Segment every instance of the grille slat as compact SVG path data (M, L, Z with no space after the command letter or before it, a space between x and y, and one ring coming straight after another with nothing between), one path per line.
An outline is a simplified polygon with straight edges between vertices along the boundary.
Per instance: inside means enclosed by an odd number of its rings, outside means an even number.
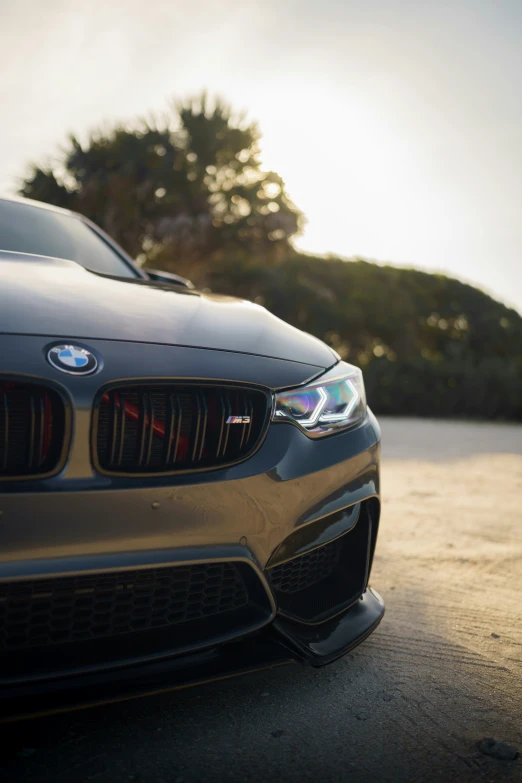
M254 408L251 401L250 402L250 422L248 426L247 437L247 439L249 439L251 434L252 427L254 422Z
M198 460L197 455L201 453L203 444L202 443L201 450L199 448L199 438L201 426L201 406L200 393L196 392L194 400L196 408L196 417L195 432L193 440L192 458L192 462L197 462Z
M242 449L245 437L247 431L247 427L243 426L241 429L241 434L239 448ZM248 416L247 402L246 397L243 400L243 411L245 416Z
M217 414L220 421L218 444L217 442L216 458L219 459L221 455L221 448L223 440L226 417L226 409L224 399L221 392L216 399L216 406L219 399L220 412L221 413Z
M35 384L0 380L0 478L23 478L47 474L57 468L63 449L65 434L65 408L61 398L55 391Z
M147 440L144 458L145 462L144 461L145 467L149 465L151 457L153 433L155 411L154 408L154 402L152 396L146 393L144 396L147 402L146 408L148 409L148 415L146 412L145 419L146 424L145 428L147 435Z
M9 448L9 405L6 391L3 388L2 393L2 401L1 412L3 415L3 424L4 430L3 443L2 470L7 471L7 464Z
M157 474L216 467L242 459L254 450L264 432L270 408L268 395L259 390L205 385L158 384L123 386L103 392L95 423L95 443L97 466L107 472L124 475L133 474Z
M208 421L208 406L206 396L203 391L201 396L202 406L202 429L200 443L200 448L199 455L198 459L201 460L204 452L204 448L205 444Z
M34 456L35 434L35 407L34 394L32 391L30 395L29 420L28 452L28 460L29 468L32 469L33 467Z
M113 462L115 461L116 449L118 426L118 404L117 395L115 392L112 396L112 413L113 413L110 445L111 461Z
M41 464L43 459L44 447L45 414L45 404L46 396L45 392L38 396L37 405L38 403L38 432L35 431L35 452L37 456L36 465L37 466Z
M118 464L121 464L123 453L125 438L125 426L124 403L122 397L118 394L119 404L120 438L118 454Z
M237 610L247 605L249 600L247 589L236 565L232 563L198 563L198 564L38 580L0 584L0 651L20 650L47 646L58 643L79 642L106 638L121 634L175 625Z
M182 408L180 403L176 396L171 395L171 397L175 402L177 414L177 423L175 439L173 457L173 463L175 463L177 459L178 453L181 430L182 422Z
M223 451L222 456L226 459L226 455L231 425L227 422L231 414L230 398L223 396L224 410L224 423L225 431L224 429Z
M164 460L166 465L170 465L174 437L175 417L175 403L171 394L167 395L167 402L168 406L166 416L165 445L165 455Z
M147 433L147 423L148 401L148 396L147 392L143 392L140 402L141 414L139 421L140 428L139 451L138 463L140 467L143 465L144 452L145 446L145 441Z

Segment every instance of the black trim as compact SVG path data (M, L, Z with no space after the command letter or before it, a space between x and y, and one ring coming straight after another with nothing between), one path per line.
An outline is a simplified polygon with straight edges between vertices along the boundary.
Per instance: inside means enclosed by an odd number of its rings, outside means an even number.
M51 681L47 681L0 689L0 724L55 713L59 713L181 690L298 662L299 656L291 652L287 645L271 637L270 633L263 633L246 639L179 657L141 663L115 670L96 672Z
M135 279L140 280L149 280L149 277L144 272L118 244L105 232L98 226L83 215L70 211L70 216L75 217L83 223L107 245L125 264L125 265L135 273Z
M352 608L342 616L317 627L302 626L279 619L265 629L243 639L212 647L191 654L143 662L115 669L91 672L37 682L31 682L0 688L0 723L53 713L69 711L194 687L292 663L301 662L317 667L330 663L361 643L376 629L384 614L384 604L378 593L369 588Z
M173 566L163 565L158 568L138 568L135 573L123 568L112 571L78 573L72 576L37 577L28 584L38 597L38 585L44 592L44 599L47 603L52 600L53 589L57 591L58 600L62 599L60 584L72 582L81 586L88 582L119 582L124 584L127 578L135 582L137 572L148 582L148 575L170 575L174 570L226 568L235 572L237 585L234 589L244 592L244 602L236 608L205 614L203 603L197 608L202 610L201 617L191 618L132 631L128 628L122 634L116 628L97 631L101 635L90 638L84 635L55 642L45 636L39 644L36 636L21 641L25 646L0 650L0 688L47 680L62 676L75 676L95 671L110 670L185 654L240 638L262 628L274 618L272 599L258 570L248 562L239 560L210 560L190 563L180 563ZM5 591L16 593L21 589L21 600L27 592L27 580L3 581ZM106 603L111 597L108 592L100 599ZM9 639L9 627L5 628L5 640ZM36 621L39 627L43 617L39 614ZM85 607L80 606L80 612L84 618ZM74 615L69 617L68 622L74 623ZM146 614L145 619L150 622L151 616ZM176 599L171 606L176 609Z
M94 470L100 475L118 478L158 478L173 475L182 475L213 472L237 465L251 458L261 447L267 435L273 411L274 399L273 393L265 387L259 385L249 384L185 378L128 378L111 382L101 387L96 394L92 409L90 441L91 459ZM138 386L150 387L155 386L189 386L194 385L202 388L252 390L264 394L266 401L265 414L259 436L254 446L245 454L238 458L215 465L184 469L174 469L167 471L132 472L108 470L101 465L98 456L97 437L100 408L103 395L115 388ZM175 416L178 422L176 429L176 439L173 458L175 459L179 437L180 417ZM224 454L227 444L230 425L225 424L225 439L220 452ZM222 436L219 445L221 446Z
M343 535L355 526L359 518L361 507L361 501L320 517L315 518L301 526L278 546L268 561L266 568L272 568L329 543Z
M272 627L287 640L290 649L300 656L309 664L316 667L325 665L339 658L365 640L381 622L385 612L384 602L379 594L372 588L368 588L348 611L318 626L303 625L276 618Z
M23 385L49 389L59 397L63 406L64 423L62 445L61 450L55 465L51 470L44 472L38 472L22 475L0 475L0 484L17 483L27 481L38 481L51 478L62 472L67 462L71 448L73 429L73 408L71 399L65 391L63 387L50 380L11 374L0 374L0 382L11 382ZM36 427L38 417L34 408L34 399L32 399L32 418ZM30 446L34 450L33 438ZM43 426L43 420L38 423Z
M267 568L266 573L275 594L278 607L278 615L301 624L314 626L325 622L343 613L356 603L367 587L376 533L372 523L378 524L378 517L373 519L366 500L361 507L356 523L348 527L347 531L318 546L312 546L293 557L288 557L277 565ZM310 534L318 523L320 533L324 527L324 520L307 526ZM341 522L343 511L331 515L334 520L341 515Z

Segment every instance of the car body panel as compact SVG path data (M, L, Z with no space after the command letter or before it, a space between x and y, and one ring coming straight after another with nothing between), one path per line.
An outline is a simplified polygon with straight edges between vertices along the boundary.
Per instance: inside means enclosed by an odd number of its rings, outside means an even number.
M0 333L46 335L81 340L110 339L225 350L306 363L326 368L334 364L337 358L324 343L278 319L261 306L236 298L202 293L178 287L168 287L140 280L107 278L89 271L75 262L0 251Z
M193 475L155 482L157 486L129 486L133 479L102 478L98 483L84 481L62 482L61 491L26 492L18 485L18 490L0 495L1 524L0 529L0 577L13 577L18 566L18 576L46 574L51 570L45 563L46 559L63 558L63 571L105 569L107 556L116 555L122 567L135 565L134 553L145 551L151 563L156 562L159 553L179 547L237 546L242 538L257 563L263 568L280 543L302 525L310 524L334 512L379 493L378 467L379 447L377 442L362 452L349 458L351 442L346 433L335 437L336 443L324 444L323 453L312 465L323 468L310 473L310 460L303 456L298 463L294 457L303 451L305 436L292 426L282 423L273 426L257 454L240 465L206 474L203 482ZM369 440L374 433L369 421L362 428ZM285 462L292 466L292 472L285 473ZM348 458L338 462L339 454ZM50 489L53 485L50 480L45 485Z

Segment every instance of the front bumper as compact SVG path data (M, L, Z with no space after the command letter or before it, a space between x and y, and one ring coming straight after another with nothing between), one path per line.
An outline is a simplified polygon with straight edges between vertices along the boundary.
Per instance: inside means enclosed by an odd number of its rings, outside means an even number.
M379 520L379 427L371 412L357 428L313 441L290 423L272 424L260 449L249 459L232 467L206 473L144 479L111 478L93 473L89 458L89 411L99 380L93 379L92 386L69 387L76 418L72 455L63 475L38 483L3 487L0 496L0 588L19 582L39 584L54 579L210 563L234 563L256 579L257 592L250 604L255 610L236 627L225 624L208 638L197 633L180 643L170 635L152 647L114 636L114 645L90 655L88 648L72 645L73 653L62 657L60 646L46 648L40 656L21 650L14 664L0 660L0 716L9 719L185 687L296 661L318 666L333 660L364 639L381 620L384 610L382 600L368 585ZM272 577L276 567L352 534L352 527L359 535L349 540L356 544L357 582L337 605L295 602L290 593L285 605ZM158 376L158 369L153 366L142 369L147 376ZM244 380L258 382L267 369L263 365L258 376Z
M1 705L0 722L12 721L160 694L221 681L256 672L298 663L320 666L337 659L366 639L378 625L384 614L383 600L375 590L369 587L349 612L315 628L306 628L297 633L285 623L276 622L260 633L241 640L187 655L117 667L108 671L89 672L47 681L33 682L0 690Z

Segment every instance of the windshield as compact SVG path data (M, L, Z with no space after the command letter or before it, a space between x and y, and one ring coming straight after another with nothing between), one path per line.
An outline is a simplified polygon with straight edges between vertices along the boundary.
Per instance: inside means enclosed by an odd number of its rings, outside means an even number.
M74 261L93 271L111 276L137 278L137 274L109 244L87 224L77 217L22 203L0 199L0 250L5 250L59 258Z

